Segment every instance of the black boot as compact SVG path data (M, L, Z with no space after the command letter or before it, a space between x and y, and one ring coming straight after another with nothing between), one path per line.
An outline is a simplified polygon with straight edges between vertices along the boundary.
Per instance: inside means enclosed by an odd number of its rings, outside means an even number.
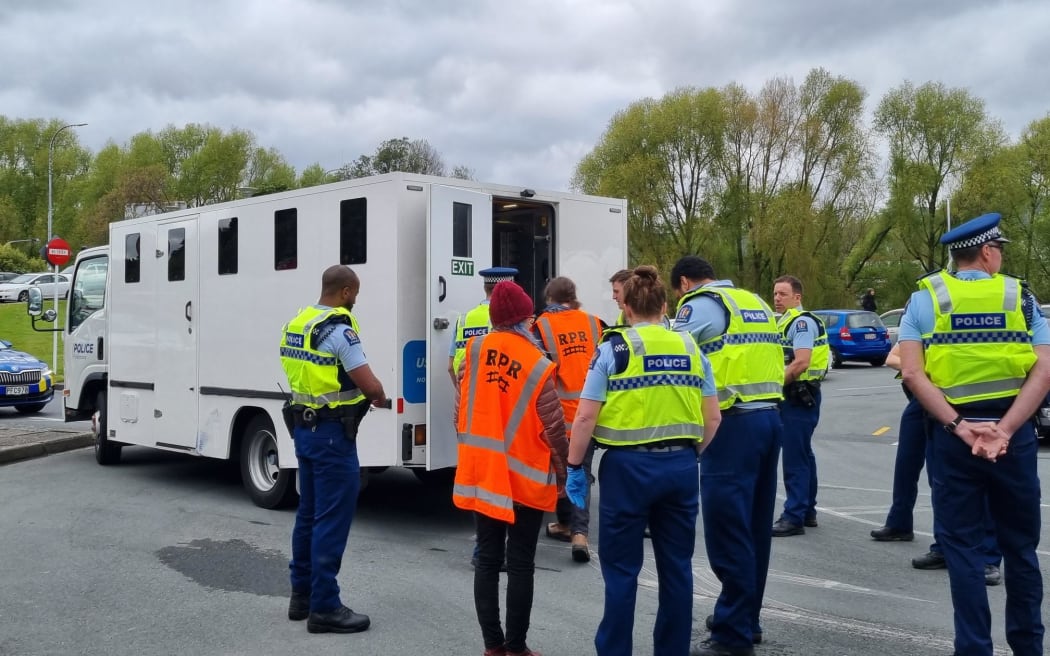
M338 609L329 613L310 613L307 625L308 632L313 633L354 633L368 630L371 621L367 615L356 613L344 605Z

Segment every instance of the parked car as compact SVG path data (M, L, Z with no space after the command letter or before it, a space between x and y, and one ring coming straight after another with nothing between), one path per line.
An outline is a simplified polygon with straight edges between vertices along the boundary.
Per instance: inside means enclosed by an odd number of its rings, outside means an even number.
M875 312L860 310L816 310L812 312L823 321L826 327L831 354L831 367L838 368L846 361L856 361L867 362L874 366L882 366L892 346L886 326Z
M7 302L14 301L25 302L28 298L28 288L33 287L39 287L45 299L54 297L56 285L60 296L67 299L70 286L69 277L63 274L43 273L33 273L21 275L9 281L0 283L0 302Z
M880 315L880 318L887 328L887 330L891 344L896 344L898 338L899 326L904 312L903 308L888 311Z
M21 414L40 412L53 397L52 372L46 363L29 354L13 349L11 343L5 340L0 340L0 406L13 407Z
M23 275L15 272L0 272L0 282L7 282L21 275Z

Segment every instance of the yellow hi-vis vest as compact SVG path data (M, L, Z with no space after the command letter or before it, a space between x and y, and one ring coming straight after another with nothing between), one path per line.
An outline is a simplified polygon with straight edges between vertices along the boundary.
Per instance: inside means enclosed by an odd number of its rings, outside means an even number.
M453 371L458 372L465 357L467 341L472 337L486 335L490 330L489 304L485 302L480 304L466 313L457 322L455 338L455 352L453 360Z
M316 408L326 407L333 408L357 404L366 400L365 396L353 383L338 358L329 353L316 349L326 327L334 323L349 325L355 332L359 332L356 320L344 307L321 309L311 306L303 310L283 328L280 349L281 362L291 388L292 404Z
M1023 315L1021 282L1016 279L998 274L987 279L961 280L942 271L921 279L918 286L932 293L935 319L932 332L923 334L926 374L951 405L1016 396L1035 362L1036 357L1031 341L1032 336Z
M794 348L788 337L788 333L794 321L801 316L809 317L816 325L818 333L814 337L814 343L811 354L811 360L808 369L802 372L797 381L820 381L824 379L830 358L830 350L825 327L820 318L807 311L801 311L797 308L792 308L785 311L777 324L783 337L783 348L785 365L794 360Z
M630 351L628 364L624 372L609 376L606 400L599 412L593 434L596 443L613 446L634 445L673 439L688 439L700 442L703 438L702 398L703 370L698 348L689 334L671 332L659 324L646 326L612 329L606 332L605 342L614 334L622 335Z
M722 335L706 340L699 344L701 350L710 360L717 388L720 408L726 409L739 401L778 401L783 399L784 371L781 337L771 309L760 297L748 291L732 287L709 286L697 288L683 295L679 302L678 309L697 296L707 295L718 300L728 313L727 331Z

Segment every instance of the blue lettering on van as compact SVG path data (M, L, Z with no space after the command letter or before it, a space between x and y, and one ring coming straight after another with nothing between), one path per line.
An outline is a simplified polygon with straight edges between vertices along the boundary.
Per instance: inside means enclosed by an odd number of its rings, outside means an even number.
M689 356L677 355L645 355L643 361L643 368L645 372L666 371L682 371L687 372L691 370L691 362Z
M741 312L742 318L744 322L759 323L765 323L769 321L769 318L765 311L761 310L742 310Z
M423 340L413 340L405 343L402 354L402 397L406 403L426 403L427 373L426 360L427 342Z
M302 348L304 344L304 338L302 334L292 333L286 333L286 341L287 345L293 347Z
M951 330L1000 329L1006 328L1006 318L1004 313L976 313L972 314L951 314Z

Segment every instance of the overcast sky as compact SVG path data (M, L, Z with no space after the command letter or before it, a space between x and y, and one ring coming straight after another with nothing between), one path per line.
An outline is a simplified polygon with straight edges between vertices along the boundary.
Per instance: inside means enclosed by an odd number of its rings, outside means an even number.
M76 132L82 144L96 152L110 140L123 145L135 133L194 123L250 130L264 147L275 147L300 171L315 161L332 170L394 137L426 138L450 165L469 165L481 181L567 190L574 166L595 144L614 113L644 96L658 97L679 86L720 86L736 81L754 91L773 76L792 76L798 83L816 66L860 82L867 89L869 113L885 91L908 79L918 84L934 79L979 95L1013 138L1031 121L1050 113L1050 3L1045 0L469 0L151 0L1 0L0 13L0 114L13 119L41 118L90 123Z

